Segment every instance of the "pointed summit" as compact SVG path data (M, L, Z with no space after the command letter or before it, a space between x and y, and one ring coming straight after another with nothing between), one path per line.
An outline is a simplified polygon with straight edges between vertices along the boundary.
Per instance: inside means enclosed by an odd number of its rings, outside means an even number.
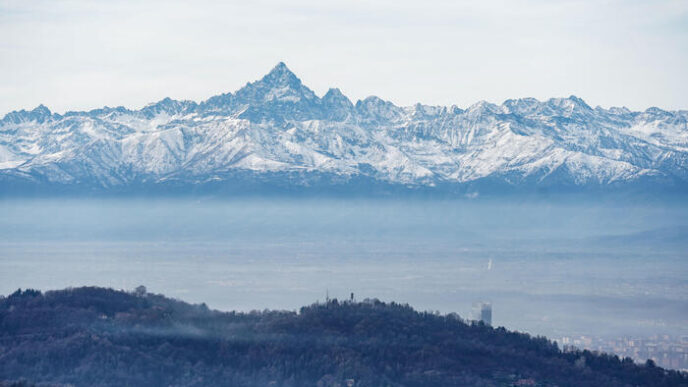
M319 117L319 111L320 101L313 91L303 85L301 81L283 62L279 62L269 73L259 80L248 84L236 92L232 104L245 111L238 117L248 119L256 122L265 121L281 122L285 119L293 119L304 120Z
M354 106L350 100L337 88L330 88L321 100L324 111L324 116L334 121L343 121L354 114Z
M269 72L272 73L288 73L293 75L293 72L290 71L284 62L281 61L277 63L277 65Z
M300 79L292 72L287 67L283 62L279 62L272 70L261 79L255 82L250 83L236 93L237 99L241 102L253 105L272 102L285 102L312 101L317 100L317 97L312 90L303 85Z
M45 105L41 104L39 105L31 111L31 113L36 114L38 114L44 116L49 116L52 114L51 112Z
M284 62L279 62L275 67L258 82L265 83L270 85L279 86L283 87L286 86L296 87L303 86L300 79L288 68Z
M327 93L323 96L322 101L325 104L329 106L339 106L344 105L353 107L353 105L349 99L337 88L330 88Z

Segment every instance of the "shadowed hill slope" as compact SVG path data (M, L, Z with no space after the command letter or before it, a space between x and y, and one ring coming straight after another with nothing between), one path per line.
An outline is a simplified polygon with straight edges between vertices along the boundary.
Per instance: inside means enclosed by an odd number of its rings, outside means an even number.
M406 305L382 303L376 300L356 303L334 301L304 307L298 312L270 311L246 313L212 311L203 305L193 305L140 291L132 294L109 289L87 287L42 293L37 291L19 291L0 299L0 380L10 381L24 379L32 383L91 385L199 386L204 385L261 386L319 386L540 385L613 386L639 385L666 386L688 385L688 377L677 372L664 370L651 363L639 366L628 359L585 351L563 352L546 339L482 325L468 324L457 316L418 312Z

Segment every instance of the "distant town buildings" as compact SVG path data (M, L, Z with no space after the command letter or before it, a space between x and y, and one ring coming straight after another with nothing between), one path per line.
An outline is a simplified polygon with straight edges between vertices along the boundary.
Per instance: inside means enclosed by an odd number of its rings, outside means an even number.
M664 368L688 371L688 336L655 335L648 337L628 337L608 338L584 336L563 337L555 341L565 349L570 347L614 354L620 357L628 357L639 363L644 363L647 359L651 359L659 366Z
M492 308L491 303L485 302L474 302L472 308L472 319L476 321L481 321L485 324L491 326L492 324Z

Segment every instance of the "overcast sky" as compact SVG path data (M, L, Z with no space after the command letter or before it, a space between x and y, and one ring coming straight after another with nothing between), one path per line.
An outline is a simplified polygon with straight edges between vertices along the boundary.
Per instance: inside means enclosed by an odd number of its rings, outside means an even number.
M558 1L546 0L464 1L358 1L354 0L238 1L62 1L0 0L0 116L14 109L32 108L41 103L57 112L123 105L135 109L168 96L177 99L203 100L215 94L235 90L267 73L278 61L283 61L320 96L330 87L338 87L354 101L372 94L404 106L416 103L467 106L481 100L500 103L509 98L534 97L540 99L577 95L593 106L626 106L635 110L655 106L670 109L688 109L688 1Z

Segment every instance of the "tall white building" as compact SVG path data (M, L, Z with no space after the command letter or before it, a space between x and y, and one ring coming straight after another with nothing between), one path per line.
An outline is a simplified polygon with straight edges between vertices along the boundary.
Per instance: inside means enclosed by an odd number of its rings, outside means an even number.
M472 319L476 321L481 321L487 325L492 326L492 308L491 303L487 302L474 302L472 308Z

